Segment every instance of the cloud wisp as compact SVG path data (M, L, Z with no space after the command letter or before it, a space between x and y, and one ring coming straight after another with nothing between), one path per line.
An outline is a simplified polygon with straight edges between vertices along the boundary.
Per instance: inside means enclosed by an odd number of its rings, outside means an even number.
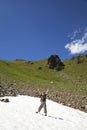
M67 36L72 40L76 38L77 34L79 34L81 31L80 27L78 30L76 30L72 33Z
M87 52L87 32L85 32L81 39L78 39L74 40L71 42L65 45L65 49L68 49L69 50L71 54L75 54L84 53L86 50Z

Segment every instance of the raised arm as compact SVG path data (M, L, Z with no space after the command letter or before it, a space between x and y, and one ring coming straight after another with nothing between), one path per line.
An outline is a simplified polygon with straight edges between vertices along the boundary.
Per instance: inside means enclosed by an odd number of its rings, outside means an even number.
M41 93L39 89L39 87L37 90L39 94L40 96L41 94Z
M47 88L46 93L47 96L49 90Z

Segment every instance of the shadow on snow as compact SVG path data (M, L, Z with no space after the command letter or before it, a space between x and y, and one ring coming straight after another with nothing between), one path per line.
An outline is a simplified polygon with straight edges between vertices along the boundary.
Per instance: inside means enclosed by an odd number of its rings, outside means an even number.
M51 118L56 119L63 120L63 118L54 116L49 115L45 116L44 114L40 113L39 112L40 115Z

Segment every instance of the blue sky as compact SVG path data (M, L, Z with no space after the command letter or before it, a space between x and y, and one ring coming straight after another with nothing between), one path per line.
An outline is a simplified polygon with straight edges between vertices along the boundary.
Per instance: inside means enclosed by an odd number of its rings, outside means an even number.
M87 53L87 0L0 0L0 59L7 60L21 59L30 60L41 60L49 57L50 55L55 54L59 55L59 57L63 60L67 59L78 54L80 54Z

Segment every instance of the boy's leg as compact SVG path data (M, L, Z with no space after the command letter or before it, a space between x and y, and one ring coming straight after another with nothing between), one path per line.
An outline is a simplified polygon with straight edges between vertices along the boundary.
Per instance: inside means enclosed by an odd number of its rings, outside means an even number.
M37 112L36 113L40 112L44 105L44 103L42 101L39 107Z
M45 102L44 104L44 111L46 117L47 115L47 107Z

